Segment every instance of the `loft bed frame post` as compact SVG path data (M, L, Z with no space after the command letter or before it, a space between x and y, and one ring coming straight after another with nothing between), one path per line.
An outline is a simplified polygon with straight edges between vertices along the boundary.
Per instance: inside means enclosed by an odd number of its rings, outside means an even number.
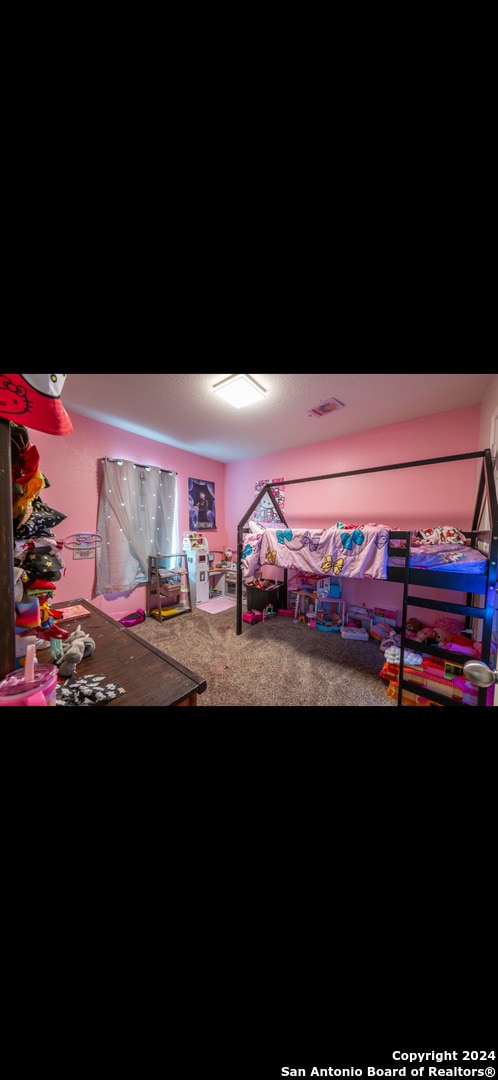
M264 495L268 494L278 517L280 522L287 528L288 524L282 511L278 505L272 490L272 485L268 482L256 496L245 516L238 524L237 529L237 568L236 575L237 579L236 594L236 634L240 635L242 631L242 560L244 548L244 537L245 527L252 514L259 504ZM285 591L285 595L287 595L287 570L285 567L284 577Z
M13 559L14 544L13 533L12 488L11 439L11 422L0 418L0 469L2 477L0 488L0 681L15 668L15 617Z
M406 644L406 614L408 603L409 575L409 567L411 536L410 532L400 532L396 531L396 538L404 540L405 544L405 562L403 570L402 616L400 650L400 657L398 677L398 685L397 706L401 707L403 703L404 659Z
M432 571L417 571L428 574L427 580L422 581L415 571L410 575L410 547L411 533L394 530L389 534L405 540L405 563L401 576L386 578L403 584L403 601L398 696L397 705L402 706L403 689L418 689L418 685L404 680L403 657L406 641L407 610L410 605L419 605L441 611L450 611L463 615L467 626L473 618L482 621L481 655L484 662L490 664L494 613L496 601L498 550L498 505L490 449L473 452L405 462L382 466L287 480L283 486L382 472L391 472L395 470L475 459L483 459L475 506L472 533L482 532L490 536L486 539L488 560L484 582L476 582L476 586L485 584L485 591L481 588L474 593L466 591L473 586L467 574L459 587L457 574L453 579L453 591L449 582L442 583L437 577L431 581ZM244 548L244 533L248 531L247 523L265 492L269 493L278 515L287 528L288 524L273 498L271 484L267 484L254 500L237 527L237 635L242 633L242 560ZM417 597L408 593L409 586L417 583L425 587L466 593L467 604L462 605L454 603ZM450 700L425 687L433 703L445 705L451 704ZM437 655L450 660L466 656L439 648ZM479 706L487 704L487 688L478 687L477 698ZM474 606L473 596L484 596L484 606ZM419 643L419 652L434 653L434 649ZM473 534L470 545L477 548L479 537ZM490 520L482 520L486 511Z
M487 527L491 530L489 551L488 580L488 588L485 603L486 607L490 612L490 617L483 619L482 649L483 655L489 656L492 638L493 620L493 614L496 603L497 569L498 559L498 502L493 473L493 466L490 449L485 449L484 454L472 528L472 532ZM491 519L487 526L482 524L482 513L485 506L489 507ZM467 598L469 603L471 594Z

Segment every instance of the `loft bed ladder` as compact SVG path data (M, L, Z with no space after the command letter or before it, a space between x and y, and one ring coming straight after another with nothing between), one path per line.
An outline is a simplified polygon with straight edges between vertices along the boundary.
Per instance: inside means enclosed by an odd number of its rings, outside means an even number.
M496 597L498 550L498 502L495 488L490 450L484 450L483 459L471 531L465 534L470 536L472 547L483 541L488 545L488 561L485 581L479 581L481 575L473 576L463 574L467 589L465 604L418 596L409 590L411 585L417 583L425 588L441 588L440 583L431 585L432 571L425 571L414 574L409 568L410 548L410 533L392 533L396 537L405 539L405 566L403 570L403 602L401 648L398 687L398 705L402 704L403 689L416 693L437 704L445 706L466 707L466 705L434 690L424 687L405 678L403 660L406 641L406 627L409 606L414 606L457 614L464 616L467 629L474 620L482 622L481 648L483 661L490 664L494 612ZM413 651L462 665L469 659L468 655L436 645L424 644L408 639L408 647ZM477 707L486 706L488 687L477 687ZM488 524L483 524L483 516L487 512L489 519ZM475 597L482 597L482 605L476 605ZM456 582L454 592L464 591ZM449 578L445 587L451 591Z

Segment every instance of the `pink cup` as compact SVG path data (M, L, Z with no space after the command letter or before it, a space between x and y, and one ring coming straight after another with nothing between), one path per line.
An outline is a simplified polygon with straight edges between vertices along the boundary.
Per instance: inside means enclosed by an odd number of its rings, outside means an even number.
M8 674L0 684L0 706L56 706L56 691L58 675L58 669L56 665L50 664L38 664L34 665L34 676L32 681L26 682L25 669L18 669Z

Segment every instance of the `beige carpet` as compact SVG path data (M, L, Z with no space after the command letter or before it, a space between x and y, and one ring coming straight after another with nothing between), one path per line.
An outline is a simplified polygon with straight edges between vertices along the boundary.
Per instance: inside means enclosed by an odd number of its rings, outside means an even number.
M236 600L229 597L224 597L222 596L213 598L202 604L202 611L206 611L210 614L216 614L232 608L236 606Z
M388 683L378 677L384 659L377 642L371 639L367 642L343 640L340 633L324 633L282 616L252 625L242 622L242 635L236 635L236 606L229 610L213 615L200 609L172 618L161 624L152 617L132 629L136 633L207 680L207 690L198 697L198 706L274 707L278 706L395 707L396 703L387 694Z

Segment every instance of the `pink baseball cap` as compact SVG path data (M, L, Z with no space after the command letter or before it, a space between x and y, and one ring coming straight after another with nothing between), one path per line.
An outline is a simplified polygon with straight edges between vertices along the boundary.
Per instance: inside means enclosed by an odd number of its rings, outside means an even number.
M14 422L20 425L50 434L59 435L68 435L74 430L69 416L62 404L61 394L66 378L66 374L0 374L0 417Z

